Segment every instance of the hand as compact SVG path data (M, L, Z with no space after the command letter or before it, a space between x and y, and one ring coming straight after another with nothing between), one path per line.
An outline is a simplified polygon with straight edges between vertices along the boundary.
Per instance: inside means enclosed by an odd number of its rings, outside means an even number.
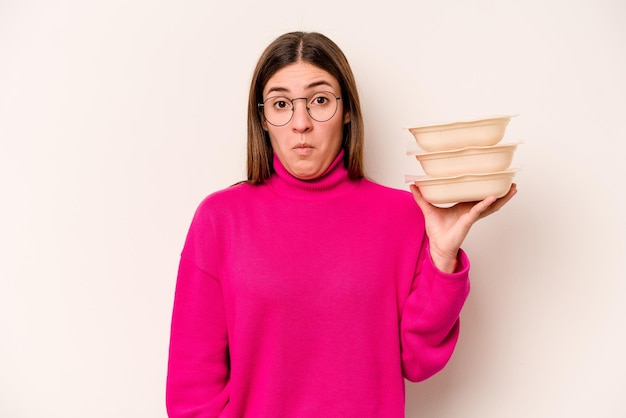
M479 202L469 202L459 203L447 208L443 208L432 205L424 199L419 189L415 184L411 184L410 188L416 202L424 214L426 232L429 238L431 257L436 267L442 271L449 273L453 272L456 266L457 253L473 224L480 219L496 212L508 202L517 192L517 185L513 183L507 194L500 198L490 196Z

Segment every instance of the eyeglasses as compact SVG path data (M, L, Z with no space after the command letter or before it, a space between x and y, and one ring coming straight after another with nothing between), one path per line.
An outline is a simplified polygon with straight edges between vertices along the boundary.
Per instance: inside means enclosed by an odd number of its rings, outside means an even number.
M274 126L283 126L290 122L294 113L294 102L297 100L305 100L307 112L312 119L318 122L325 122L333 118L338 108L338 102L341 98L328 91L314 93L314 94L308 97L303 97L291 99L283 96L275 96L267 98L263 103L257 105L262 108L264 117L267 122Z

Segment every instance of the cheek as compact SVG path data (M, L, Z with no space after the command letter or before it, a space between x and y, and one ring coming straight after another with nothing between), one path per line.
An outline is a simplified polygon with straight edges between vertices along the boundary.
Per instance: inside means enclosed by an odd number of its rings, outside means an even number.
M339 137L340 142L344 141L343 140L344 134L346 128L346 124L343 120L339 119L334 127L334 132L336 132L336 136Z
M280 150L283 145L284 141L282 140L283 136L279 130L278 130L274 127L270 126L267 130L267 135L268 141L273 149L276 151L280 151Z

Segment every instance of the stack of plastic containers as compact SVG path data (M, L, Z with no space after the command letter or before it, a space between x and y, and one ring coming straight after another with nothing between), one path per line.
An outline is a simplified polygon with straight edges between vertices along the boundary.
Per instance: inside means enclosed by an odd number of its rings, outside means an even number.
M511 116L498 116L489 118L408 128L420 149L410 149L406 152L417 159L426 175L406 175L406 181L416 183L425 199L433 204L450 204L460 202L480 201L489 196L502 197L508 192L517 169L510 167L515 152L519 143L501 143Z

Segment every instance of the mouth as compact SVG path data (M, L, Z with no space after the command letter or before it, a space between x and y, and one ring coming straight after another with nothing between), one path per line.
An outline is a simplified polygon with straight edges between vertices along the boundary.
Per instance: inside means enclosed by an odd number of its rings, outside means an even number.
M309 144L304 143L306 144L299 144L292 148L295 152L296 154L301 155L307 155L311 153L314 149L314 147Z

